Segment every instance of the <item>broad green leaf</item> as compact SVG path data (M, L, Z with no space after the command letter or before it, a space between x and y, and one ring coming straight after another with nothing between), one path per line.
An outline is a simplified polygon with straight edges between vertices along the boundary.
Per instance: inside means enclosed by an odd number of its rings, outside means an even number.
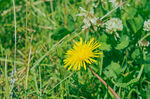
M111 65L110 65L112 70L113 70L118 76L120 72L121 74L121 68L119 64L114 62L112 62Z
M124 10L122 12L123 16L121 16L125 19L130 19L134 18L135 14L136 16L137 10L138 9L131 7L126 7L125 9L125 13Z
M146 55L146 59L145 62L149 64L150 64L150 53Z
M145 73L150 73L150 64L145 64Z
M145 5L147 2L147 0L136 0L135 3L135 7L137 7L141 8L145 7Z
M0 0L0 10L6 7L7 4L9 4L9 0Z
M144 21L141 15L138 14L138 16L134 18L134 20L136 28L136 32L141 28L142 28Z
M112 62L109 66L105 68L104 74L108 77L110 77L108 78L112 77L116 79L117 77L121 72L121 68L119 64L114 62Z
M99 39L100 42L106 42L108 37L107 36L106 34L102 34Z
M113 71L109 70L108 71L106 70L105 69L104 74L109 78L111 78L112 77L116 79L117 77L117 76Z
M150 88L148 88L147 92L146 90L146 95L147 99L149 99L150 95Z
M115 47L115 49L120 50L126 48L129 44L129 37L125 35L120 38L120 43L116 45L118 46Z
M142 28L144 21L141 15L139 13L136 18L135 16L133 19L130 19L126 21L128 25L129 30L130 29L135 33L140 29Z
M127 27L131 32L136 33L137 31L136 26L134 20L135 19L129 19L125 22L127 23Z
M104 42L102 43L100 44L102 44L100 48L102 50L110 51L111 50L111 46L108 44Z
M147 78L150 79L150 75L149 77L150 73L150 64L145 64L144 70L146 74ZM149 81L150 81L150 80L149 80Z
M133 19L137 12L137 9L136 9L132 7L126 7L124 12L124 10L121 11L122 15L121 17L123 24L126 28L129 33L130 29L129 30L127 22L129 23L129 20L131 20ZM132 22L133 21L131 21L131 22ZM128 20L128 21L127 21L127 20Z
M140 53L139 49L135 49L135 50L131 55L132 58L135 59L138 57L139 57Z

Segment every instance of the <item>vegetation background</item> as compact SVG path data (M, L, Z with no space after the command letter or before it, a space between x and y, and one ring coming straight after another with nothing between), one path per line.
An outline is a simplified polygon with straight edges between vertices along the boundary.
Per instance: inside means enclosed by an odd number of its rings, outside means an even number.
M58 98L73 99L86 99L115 98L96 77L87 68L86 70L82 69L79 71L68 71L64 66L63 60L65 57L65 52L73 46L74 42L79 40L81 36L84 40L88 40L93 37L103 45L98 49L104 52L97 60L97 62L90 65L93 70L107 82L122 99L146 99L150 98L150 46L139 46L139 41L144 39L146 40L144 44L150 42L150 32L144 31L143 30L144 21L150 19L150 4L149 0L122 0L128 4L115 9L109 0L0 0L0 99L10 98L17 99L38 99L53 98L60 99ZM95 16L101 18L112 10L114 9L114 11L104 18L102 24L114 16L122 20L124 30L117 33L121 36L116 40L113 35L112 35L105 32L105 27L97 26L97 31L92 27L85 30L82 29L83 23L83 16L77 16L77 14L81 13L80 6L86 10L89 11L93 3L98 5L94 10Z

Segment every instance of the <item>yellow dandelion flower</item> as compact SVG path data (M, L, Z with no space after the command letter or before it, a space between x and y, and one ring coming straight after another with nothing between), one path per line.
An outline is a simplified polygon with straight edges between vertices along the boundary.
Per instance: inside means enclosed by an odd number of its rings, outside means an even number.
M66 59L64 59L65 69L67 66L69 71L72 67L74 71L75 70L78 70L76 69L80 70L80 67L84 67L85 71L86 69L86 64L91 64L92 62L96 62L96 60L92 58L97 57L99 57L99 54L102 54L102 52L98 52L98 51L94 49L96 49L102 45L100 44L96 41L95 42L93 37L89 42L84 41L86 42L83 42L82 38L80 38L80 41L75 43L75 44L72 49L68 50L66 53Z

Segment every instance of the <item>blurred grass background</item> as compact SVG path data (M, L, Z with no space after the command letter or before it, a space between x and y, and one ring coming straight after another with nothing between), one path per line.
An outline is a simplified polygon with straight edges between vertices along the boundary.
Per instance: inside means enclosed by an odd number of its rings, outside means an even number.
M105 33L104 28L98 27L97 32L91 28L90 30L82 31L83 21L83 17L76 16L81 12L79 7L82 7L88 11L89 11L93 3L98 4L98 7L94 9L95 16L100 18L113 9L112 4L106 0L35 0L14 0L16 5L13 5L13 0L0 0L0 99L5 99L5 97L9 98L10 96L15 99L21 98L46 99L44 98L69 99L75 98L87 99L114 98L114 97L97 78L93 76L89 70L83 70L74 72L72 71L68 71L64 67L63 61L66 50L70 49L76 40L78 40L81 36L84 40L88 40L93 37L103 44L99 49L105 53L97 59L97 63L91 65L95 72L101 76L117 93L122 99L146 99L150 98L150 47L137 46L137 42L150 33L143 31L143 27L144 21L150 19L150 4L149 0L129 0L125 1L130 5L117 9L102 20L105 21L112 17L116 17L121 19L124 27L122 32L118 32L121 38L116 41L112 35ZM14 58L15 46L15 23L14 18L16 18L16 33L17 31L16 40L16 59ZM13 78L11 73L12 73L15 61L16 65L16 74L15 72ZM150 41L150 37L146 37L146 41ZM16 17L14 17L14 6L16 13ZM14 86L10 81L14 79Z

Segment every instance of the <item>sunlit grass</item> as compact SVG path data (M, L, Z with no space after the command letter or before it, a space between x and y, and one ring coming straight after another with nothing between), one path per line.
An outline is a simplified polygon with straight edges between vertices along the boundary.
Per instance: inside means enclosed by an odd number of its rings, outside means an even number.
M40 99L47 98L66 98L96 99L107 98L114 98L113 94L93 75L89 69L84 70L82 67L80 71L68 71L64 66L65 53L81 38L84 40L88 41L93 37L103 45L96 49L104 53L98 57L100 58L93 58L97 61L90 65L90 66L99 76L103 78L106 82L122 99L129 98L137 99L138 98L148 99L150 96L150 62L150 45L149 47L150 38L149 23L143 24L150 19L150 3L146 0L129 0L114 4L116 2L109 2L105 0L47 0L43 1L39 0L15 0L15 5L11 2L7 0L1 0L0 3L0 72L0 99L11 97L16 98L27 98L25 99L36 98ZM106 28L105 24L113 18L119 18L121 25L121 30L112 31L112 33L107 33ZM16 67L16 72L12 73L14 66ZM85 15L78 15L84 12ZM85 11L81 11L81 6ZM114 27L110 28L114 30ZM14 84L11 82L14 81Z

